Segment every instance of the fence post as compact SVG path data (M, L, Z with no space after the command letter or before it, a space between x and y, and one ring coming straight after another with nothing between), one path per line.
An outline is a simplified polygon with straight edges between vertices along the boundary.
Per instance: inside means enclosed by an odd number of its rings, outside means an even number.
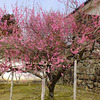
M76 94L77 82L77 60L75 60L74 65L74 83L73 96L73 100L76 100Z
M12 100L12 96L13 90L13 77L14 73L15 72L11 71L12 78L11 79L11 84L10 95L10 100Z
M45 70L43 70L43 74L42 85L41 98L41 100L44 100L45 96Z

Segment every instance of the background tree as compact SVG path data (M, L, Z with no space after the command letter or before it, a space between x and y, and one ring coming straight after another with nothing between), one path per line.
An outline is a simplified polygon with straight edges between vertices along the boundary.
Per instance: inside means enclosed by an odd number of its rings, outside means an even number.
M13 40L8 40L11 39L13 33L15 37L15 34L19 29L15 21L14 15L12 14L13 15L7 14L6 14L4 15L3 16L0 20L0 46L1 44L0 53L0 62L1 60L0 64L1 64L0 68L2 71L2 73L9 71L11 71L12 78L11 81L10 97L10 100L12 100L13 86L13 79L14 73L16 70L16 66L14 66L12 61L14 58L14 53L16 53L14 49L15 49L13 45L14 44L9 43ZM18 34L17 37L19 36Z

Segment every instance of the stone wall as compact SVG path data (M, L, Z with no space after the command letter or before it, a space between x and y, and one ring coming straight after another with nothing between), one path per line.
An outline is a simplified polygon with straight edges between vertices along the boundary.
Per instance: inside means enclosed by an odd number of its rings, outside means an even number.
M77 86L80 87L84 88L84 89L99 93L100 93L100 60L99 59L97 60L90 60L88 64L87 61L83 61L79 63L78 62L77 71ZM64 75L61 79L63 83L66 83L70 85L73 85L73 79L74 67L72 67L66 71Z

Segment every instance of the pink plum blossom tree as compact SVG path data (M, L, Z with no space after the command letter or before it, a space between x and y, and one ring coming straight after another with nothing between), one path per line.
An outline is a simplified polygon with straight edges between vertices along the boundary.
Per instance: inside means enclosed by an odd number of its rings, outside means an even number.
M79 60L78 61L86 59L91 59L89 58L95 57L99 58L100 57L100 53L99 53L95 50L99 50L99 48L95 46L100 45L100 34L99 36L100 30L100 21L98 20L99 16L90 16L82 12L77 12L73 14L71 13L70 15L66 16L67 15L63 13L52 11L48 12L44 12L40 6L40 8L41 12L39 12L35 13L34 7L31 9L26 8L23 10L20 8L16 7L13 11L13 15L6 19L6 16L2 17L4 13L1 13L4 11L0 10L1 17L0 15L0 19L1 22L0 27L0 48L2 59L4 58L5 63L1 63L1 68L4 72L5 68L7 70L11 69L15 70L26 71L36 75L37 76L43 79L43 75L39 73L45 71L46 84L49 90L49 100L53 100L54 94L54 89L57 82L66 70L72 66L73 66L75 59ZM26 63L26 66L21 66L26 68L24 70L19 68L12 68L11 64L7 65L12 59L16 59L16 61L22 60L21 61ZM7 24L11 22L16 24ZM6 20L3 19L5 18ZM14 20L12 19L15 18Z

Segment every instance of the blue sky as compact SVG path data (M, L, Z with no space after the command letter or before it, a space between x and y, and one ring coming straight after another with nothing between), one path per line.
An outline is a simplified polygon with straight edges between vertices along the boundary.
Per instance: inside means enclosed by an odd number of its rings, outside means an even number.
M0 8L4 8L4 3L5 5L5 6L8 12L11 13L13 12L11 12L12 10L11 11L12 7L11 5L15 5L16 1L17 1L18 5L21 5L30 7L31 8L35 3L35 8L37 4L38 3L41 7L42 5L43 10L47 11L52 10L56 10L54 11L60 10L62 12L63 11L64 12L65 11L65 7L64 4L63 4L59 2L58 1L58 0L0 0ZM77 0L81 2L79 3L82 3L87 0ZM68 0L64 0L66 1Z

